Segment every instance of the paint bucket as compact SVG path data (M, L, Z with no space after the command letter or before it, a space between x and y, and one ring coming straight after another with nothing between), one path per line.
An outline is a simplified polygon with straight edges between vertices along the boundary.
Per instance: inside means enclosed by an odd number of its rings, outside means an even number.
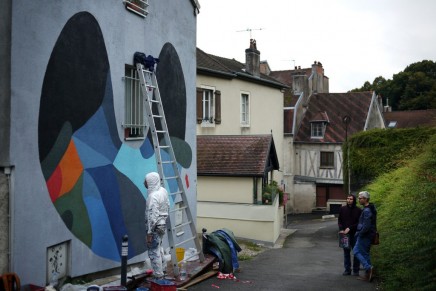
M179 262L183 260L184 259L185 249L183 248L176 248L176 252L177 262Z

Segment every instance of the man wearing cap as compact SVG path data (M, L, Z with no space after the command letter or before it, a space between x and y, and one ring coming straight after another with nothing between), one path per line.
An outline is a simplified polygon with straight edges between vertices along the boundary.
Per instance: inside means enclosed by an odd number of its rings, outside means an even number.
M376 220L377 212L373 203L369 203L370 197L370 193L366 191L361 191L358 196L359 204L364 207L361 214L355 235L356 239L356 244L353 250L354 255L357 257L365 270L365 277L358 277L358 279L367 281L371 281L373 278L373 267L371 263L370 256L370 251L371 243L372 239L375 234L376 230Z
M169 203L168 194L165 188L161 187L161 183L159 174L155 172L151 172L146 175L144 183L145 188L148 190L148 195L146 201L145 219L147 232L146 241L150 260L153 270L154 277L157 279L163 279L166 268L163 251L161 246L163 237L166 231L166 220L168 216L169 208Z

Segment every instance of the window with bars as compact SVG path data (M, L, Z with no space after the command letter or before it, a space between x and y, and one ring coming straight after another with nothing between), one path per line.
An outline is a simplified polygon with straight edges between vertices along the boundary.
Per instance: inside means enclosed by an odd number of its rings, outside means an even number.
M148 11L149 1L147 0L123 0L124 3L127 10L132 12L142 17L146 17L148 15Z
M334 152L321 152L320 155L320 167L323 168L334 168Z
M144 131L146 124L146 120L144 110L144 101L141 93L140 82L137 70L134 67L126 65L125 70L125 75L124 79L125 85L125 114L123 127L125 132L125 139L144 139Z
M249 94L245 93L241 93L241 125L244 126L249 126L250 124L250 110Z

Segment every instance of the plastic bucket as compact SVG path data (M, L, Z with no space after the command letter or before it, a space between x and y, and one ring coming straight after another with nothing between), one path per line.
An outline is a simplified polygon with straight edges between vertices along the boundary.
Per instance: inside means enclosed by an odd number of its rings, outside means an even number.
M176 248L176 252L177 262L179 262L183 260L184 258L185 249L183 248Z

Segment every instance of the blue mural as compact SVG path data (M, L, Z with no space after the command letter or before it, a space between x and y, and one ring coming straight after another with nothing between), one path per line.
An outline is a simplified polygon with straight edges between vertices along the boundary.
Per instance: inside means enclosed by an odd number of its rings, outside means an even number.
M146 172L156 171L156 162L150 136L146 138L140 148L134 148L120 139L114 112L113 95L109 62L102 32L95 18L87 12L81 12L70 18L60 33L49 60L44 78L41 96L38 129L39 159L51 201L68 229L97 255L115 261L120 261L121 245L122 237L127 234L129 238L129 259L146 251L144 217L146 193L143 183ZM186 90L182 68L176 50L168 43L163 46L159 57L162 63L157 66L157 75L160 86L162 100L166 113L169 130L179 168L189 168L192 161L192 152L189 144L185 142L186 112ZM166 185L172 193L177 190L177 184ZM189 188L189 177L185 176L185 183Z

